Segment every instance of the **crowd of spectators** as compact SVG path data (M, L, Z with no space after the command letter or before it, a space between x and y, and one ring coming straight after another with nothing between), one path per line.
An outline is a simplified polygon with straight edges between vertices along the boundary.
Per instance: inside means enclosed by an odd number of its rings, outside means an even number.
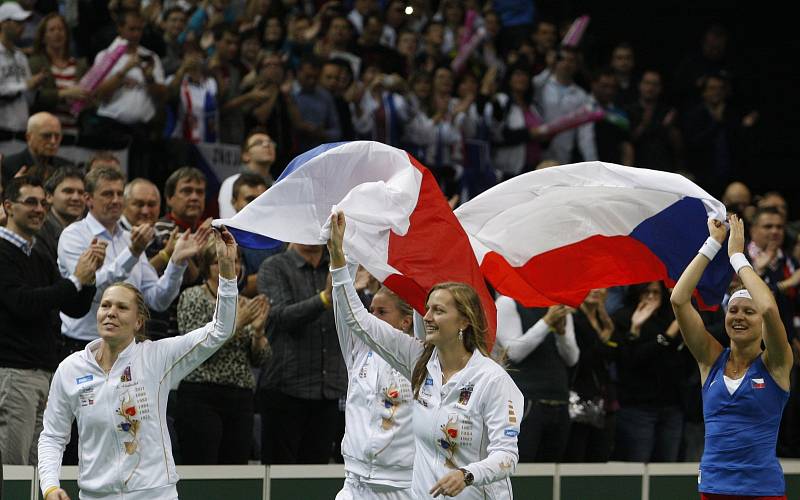
M559 44L571 21L534 17L533 3L482 0L359 0L321 3L310 0L28 0L0 4L0 141L24 140L24 149L0 159L3 189L0 271L0 450L4 464L33 464L49 378L59 361L97 338L95 312L101 291L118 280L138 286L153 314L147 325L151 338L180 335L207 321L213 313L217 268L208 245L210 217L231 216L268 189L293 157L323 143L361 139L379 141L408 150L432 171L452 204L468 199L500 181L545 166L596 160L681 173L692 178L749 222L749 258L776 295L793 347L800 356L800 342L796 338L800 247L786 201L777 190L754 196L745 184L733 181L746 165L742 154L760 114L733 106L726 29L715 24L704 33L700 49L668 73L654 68L626 42L617 43L602 65L587 69L585 53L593 47ZM504 358L527 401L519 444L522 461L699 461L703 443L698 374L678 331L663 283L593 291L580 308L526 309L505 297L498 298L498 359ZM340 459L346 372L335 333L326 248L291 243L271 250L241 250L240 261L241 305L236 337L174 390L170 410L176 461L186 463L320 463ZM193 144L224 143L241 146L241 171L218 185L192 164ZM778 453L800 457L800 407L794 395L785 414ZM553 123L586 111L602 111L603 118L551 133ZM75 165L58 155L65 144L98 150L86 164ZM720 341L726 344L721 313L705 313ZM356 284L367 302L375 285L363 272ZM127 147L127 173L107 151ZM75 432L64 463L76 462Z

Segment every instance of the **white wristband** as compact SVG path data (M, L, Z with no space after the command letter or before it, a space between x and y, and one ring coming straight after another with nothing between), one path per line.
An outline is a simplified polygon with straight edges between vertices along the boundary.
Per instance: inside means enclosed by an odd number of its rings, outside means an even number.
M711 262L714 258L721 248L721 244L712 237L708 237L707 239L699 250L698 253L707 257Z
M730 257L730 262L736 273L738 274L740 270L744 267L752 267L745 255L742 253L736 253Z

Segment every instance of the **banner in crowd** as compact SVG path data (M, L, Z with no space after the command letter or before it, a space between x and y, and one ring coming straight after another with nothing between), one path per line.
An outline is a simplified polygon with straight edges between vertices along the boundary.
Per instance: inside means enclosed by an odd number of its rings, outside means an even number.
M331 210L341 210L346 214L347 226L344 245L348 256L365 267L369 272L424 315L428 289L444 280L470 283L479 293L491 326L490 348L493 342L496 320L494 301L485 284L467 237L430 171L405 151L371 140L322 145L295 158L271 188L233 217L219 221L227 226L244 246L259 246L259 235L283 241L307 244L325 244L329 238Z
M595 161L554 167L517 176L486 191L458 208L456 215L469 236L483 274L498 291L530 307L566 304L578 307L591 289L661 280L672 287L708 236L707 221L709 217L726 220L725 206L688 179L678 174L623 166ZM705 272L697 288L701 306L706 307L721 302L733 274L724 251L720 252Z

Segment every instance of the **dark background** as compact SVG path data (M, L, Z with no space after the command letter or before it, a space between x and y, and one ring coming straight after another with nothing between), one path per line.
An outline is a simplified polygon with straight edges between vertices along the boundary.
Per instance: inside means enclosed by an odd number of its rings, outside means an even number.
M637 70L651 67L663 71L667 92L674 74L683 59L699 50L703 34L712 23L722 24L728 31L727 59L732 63L732 104L744 111L757 110L761 119L753 129L746 148L744 166L738 175L756 194L778 189L788 200L791 220L800 218L800 119L797 115L800 110L798 50L800 46L800 25L789 3L766 2L704 1L695 2L671 0L653 1L545 1L536 1L537 18L549 18L559 23L584 14L590 15L592 19L582 46L589 68L607 64L613 45L626 40L635 48Z

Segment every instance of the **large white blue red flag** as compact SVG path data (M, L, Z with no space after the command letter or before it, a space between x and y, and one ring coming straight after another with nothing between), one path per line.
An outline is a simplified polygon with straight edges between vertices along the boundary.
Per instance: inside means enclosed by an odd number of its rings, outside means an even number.
M469 236L483 274L498 291L528 306L545 306L555 304L580 305L590 289L660 280L672 287L708 236L707 217L725 220L725 206L686 178L676 174L599 162L585 162L530 172L501 183L459 207L456 215ZM719 252L699 282L696 296L702 308L719 304L731 279L732 271L724 252Z
M243 246L262 247L271 245L270 239L305 244L325 244L329 235L329 219L333 208L344 211L347 223L344 245L347 255L362 265L374 276L403 298L419 312L424 314L427 292L435 284L445 281L456 281L470 284L478 291L490 322L492 344L496 322L494 302L486 286L468 238L430 172L405 151L372 140L322 145L295 158L274 185L232 218L220 221L228 227Z

